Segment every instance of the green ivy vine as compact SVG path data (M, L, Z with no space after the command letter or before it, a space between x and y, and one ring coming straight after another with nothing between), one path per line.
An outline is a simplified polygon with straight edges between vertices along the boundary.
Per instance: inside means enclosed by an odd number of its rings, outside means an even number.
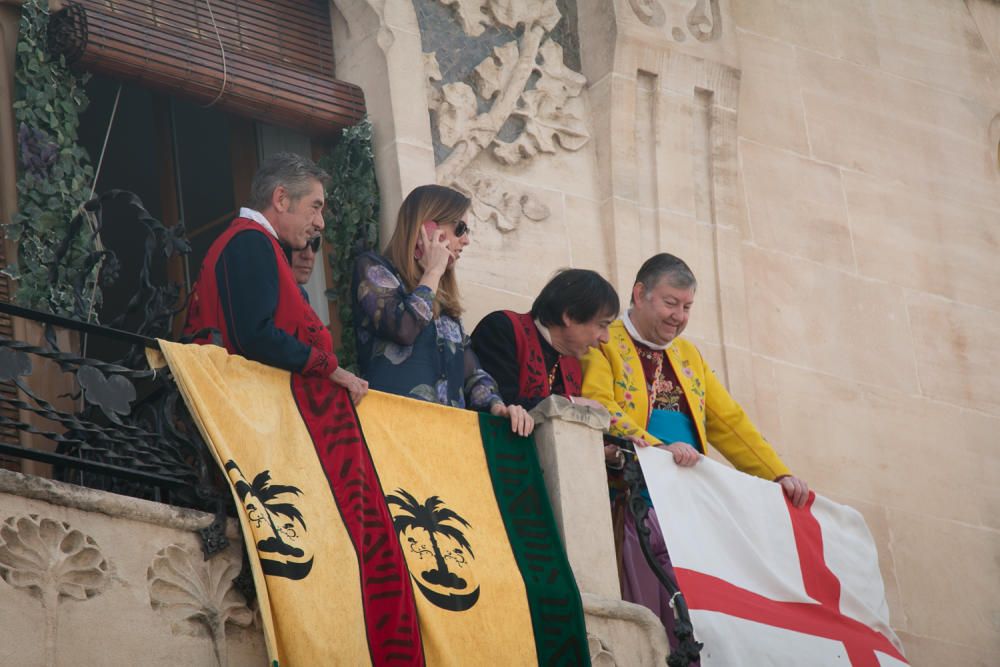
M22 6L16 56L14 111L17 125L18 156L20 171L17 183L18 211L5 227L6 237L18 244L17 260L2 271L18 282L14 300L24 306L61 315L87 319L90 308L82 308L81 292L87 295L86 304L100 305L100 291L95 284L99 268L98 235L91 226L74 222L89 197L94 175L87 153L77 142L79 116L89 103L84 88L88 75L70 71L63 57L53 58L46 49L49 19L48 0L25 0Z
M320 160L320 166L332 175L332 182L326 194L324 239L329 252L328 258L334 288L327 291L327 297L335 302L342 326L341 345L336 352L340 364L350 370L357 372L357 353L355 343L351 289L354 258L358 253L375 248L378 244L379 212L380 202L372 146L372 125L366 117L362 122L343 130L340 139L331 152Z

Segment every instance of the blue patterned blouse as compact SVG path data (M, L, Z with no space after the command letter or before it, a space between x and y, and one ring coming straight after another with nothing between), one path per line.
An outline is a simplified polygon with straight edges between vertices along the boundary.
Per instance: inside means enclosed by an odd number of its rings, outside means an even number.
M487 411L496 402L502 402L496 382L482 369L460 322L444 314L433 318L433 291L424 285L407 292L397 271L385 258L372 252L367 252L357 257L353 279L354 314L360 372L373 389L456 407Z

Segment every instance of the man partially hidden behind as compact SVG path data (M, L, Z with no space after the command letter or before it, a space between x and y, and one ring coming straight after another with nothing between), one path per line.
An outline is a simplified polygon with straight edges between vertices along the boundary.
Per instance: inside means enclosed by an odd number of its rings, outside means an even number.
M701 458L710 442L740 471L779 483L793 505L802 506L808 498L808 485L793 475L716 376L693 343L679 337L687 324L698 283L685 261L665 253L653 256L642 265L633 285L631 309L610 327L610 340L583 357L583 395L601 402L611 413L610 433L630 439L638 446L658 446L670 451L679 466L694 466ZM630 513L624 511L625 494L621 484L614 482L616 517L622 517L621 569L623 598L644 605L658 614L669 631L673 626L673 616L667 595L644 560ZM654 510L649 515L650 540L658 560L670 576L673 572ZM620 468L624 458L615 446L605 447L609 467ZM673 644L673 632L667 632Z
M323 231L324 187L330 177L309 160L291 153L278 153L263 161L253 179L249 204L211 246L204 260L188 313L185 334L192 335L206 328L221 330L223 343L228 351L265 364L308 376L327 376L348 390L355 404L367 393L367 382L339 367L332 349L332 337L308 303L296 281L285 249L300 250Z
M472 333L472 346L482 366L498 383L500 394L505 403L520 405L529 410L551 394L567 396L571 401L598 407L595 401L581 398L582 374L579 360L588 350L608 341L608 328L619 311L619 299L612 285L596 272L582 269L564 269L555 275L543 288L528 313L496 311L486 316Z
M296 281L307 302L309 302L309 297L306 291L305 286L310 280L314 267L316 258L319 253L322 240L321 236L314 236L302 249L290 250L288 254L289 261L295 281Z

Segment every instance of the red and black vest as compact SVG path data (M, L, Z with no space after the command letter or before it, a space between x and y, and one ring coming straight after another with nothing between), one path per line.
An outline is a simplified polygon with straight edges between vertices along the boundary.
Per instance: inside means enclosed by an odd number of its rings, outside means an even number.
M262 234L271 242L275 255L278 278L278 300L273 319L276 327L312 348L307 362L300 372L304 375L327 376L337 368L337 359L333 352L332 336L314 311L304 299L283 251L276 238L257 223L247 218L236 218L224 232L214 241L205 257L189 308L184 333L189 336L208 328L219 330L222 334L223 346L231 353L237 353L228 330L221 304L216 276L216 266L220 256L227 243L238 233L249 230ZM208 336L193 341L202 344L210 342Z
M546 367L540 334L529 312L521 314L510 311L502 311L512 322L515 337L519 376L518 399L531 399L548 397L552 392L549 380L549 374L552 369ZM566 396L577 396L581 395L582 379L582 372L579 360L574 357L562 355L558 359L558 369Z

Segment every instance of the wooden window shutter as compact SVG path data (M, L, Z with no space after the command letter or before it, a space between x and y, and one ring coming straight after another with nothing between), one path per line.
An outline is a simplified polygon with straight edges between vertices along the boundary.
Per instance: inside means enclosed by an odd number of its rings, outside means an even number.
M50 23L49 48L83 69L207 105L212 103L221 110L279 126L291 127L314 137L325 137L359 121L366 112L361 88L334 79L329 0L211 0L211 12L207 0L81 0L69 3Z

